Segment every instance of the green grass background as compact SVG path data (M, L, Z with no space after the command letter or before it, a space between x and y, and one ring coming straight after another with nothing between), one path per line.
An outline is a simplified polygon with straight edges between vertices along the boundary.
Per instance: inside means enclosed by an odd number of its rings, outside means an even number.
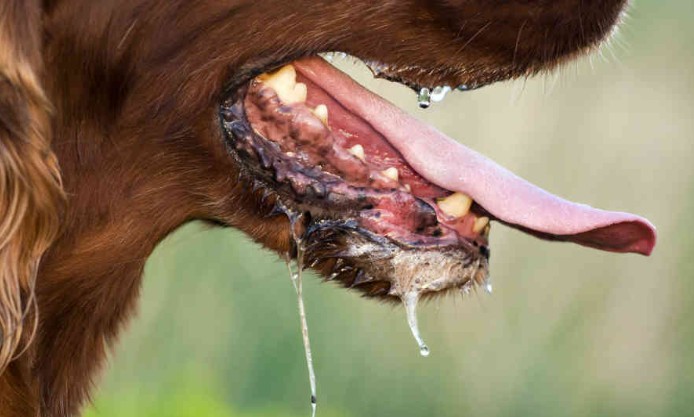
M563 196L603 208L632 211L647 216L659 227L659 243L652 257L608 254L568 244L546 243L498 225L492 228L492 272L495 293L439 300L420 308L421 328L433 354L427 358L420 357L405 322L403 310L364 299L310 276L305 279L305 294L318 380L320 417L377 416L694 416L694 52L694 2L642 0L634 4L629 19L612 46L551 76L499 84L479 91L456 94L427 111L417 110L412 92L370 79L362 66L342 64L365 84L524 177ZM139 313L121 339L87 416L194 417L309 416L308 384L293 290L282 262L237 232L190 224L166 239L147 263Z

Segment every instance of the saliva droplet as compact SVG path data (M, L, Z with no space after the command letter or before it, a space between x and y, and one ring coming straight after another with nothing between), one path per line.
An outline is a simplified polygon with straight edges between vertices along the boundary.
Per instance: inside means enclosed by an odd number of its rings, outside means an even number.
M417 292L413 291L407 293L403 296L401 298L405 307L408 324L411 330L412 334L419 346L420 354L421 356L425 357L429 356L430 352L429 348L424 342L420 334L418 326L416 311L419 295Z
M420 346L420 355L424 357L428 357L430 355L430 351L428 347L429 346L424 345L422 346Z
M422 87L418 95L418 104L420 108L425 109L429 107L430 107L431 101L430 89L425 87Z
M430 98L432 102L440 102L444 100L447 94L451 91L451 87L446 85L447 86L438 86L436 87L431 91Z
M486 278L485 277L484 286L485 290L488 294L492 294L493 290L493 287L491 282L491 278L488 274Z

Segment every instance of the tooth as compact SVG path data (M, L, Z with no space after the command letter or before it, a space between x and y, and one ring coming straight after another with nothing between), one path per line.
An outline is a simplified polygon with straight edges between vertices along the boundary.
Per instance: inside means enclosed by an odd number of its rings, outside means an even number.
M303 83L297 83L294 87L293 91L291 95L286 102L283 100L284 104L302 103L306 101L307 97L307 86Z
M456 192L444 198L437 199L437 204L444 213L452 217L457 218L466 215L469 211L473 200L468 196L460 192Z
M258 77L261 81L266 82L273 82L279 80L283 82L291 82L291 84L295 84L296 75L296 71L292 64L288 64L272 72L263 74Z
M480 217L476 219L473 225L473 232L475 233L479 233L487 227L489 223L489 218L487 217Z
M411 193L411 188L410 184L405 184L404 187L406 190L406 191Z
M287 65L272 73L260 75L257 79L275 91L279 99L285 104L291 104L305 102L307 94L307 88L305 84L301 83L296 83L296 69L291 65Z
M363 146L359 144L356 144L348 150L350 153L359 159L365 162L365 152Z
M382 172L383 175L393 180L394 181L398 181L399 177L398 169L394 167L390 167L383 171Z
M327 106L323 104L319 104L314 110L314 114L326 125L328 124L328 110Z

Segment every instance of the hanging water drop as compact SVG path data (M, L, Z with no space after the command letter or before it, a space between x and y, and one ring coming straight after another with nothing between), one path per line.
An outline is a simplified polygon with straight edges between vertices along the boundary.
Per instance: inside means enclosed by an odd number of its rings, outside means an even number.
M492 294L493 290L493 285L492 287L491 279L490 275L487 275L486 279L485 277L484 286L485 290L488 294Z
M434 88L431 92L430 98L432 102L440 102L444 100L447 94L451 91L451 87L446 85L444 86L438 86Z
M419 297L419 293L414 291L407 293L401 297L406 310L407 320L413 336L418 344L421 356L425 357L429 356L430 352L429 348L424 342L420 334L417 320L416 309Z
M431 99L430 92L429 88L424 87L420 89L420 91L418 95L418 104L420 108L425 109L429 107L431 103Z
M465 84L462 84L458 86L455 88L459 91L466 91L470 90L470 88L469 86Z

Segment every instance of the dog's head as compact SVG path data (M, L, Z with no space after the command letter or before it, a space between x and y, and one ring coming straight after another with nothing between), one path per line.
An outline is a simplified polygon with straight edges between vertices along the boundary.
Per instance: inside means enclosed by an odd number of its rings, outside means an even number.
M409 294L429 294L483 283L487 275L489 221L499 221L544 238L570 241L611 251L650 253L656 236L650 223L633 215L600 211L555 198L409 116L357 84L318 56L325 53L347 53L366 62L376 75L413 88L424 106L453 90L467 90L509 78L529 76L547 70L593 48L611 34L626 0L562 0L502 1L477 0L329 1L45 1L41 12L37 2L8 1L9 20L0 26L0 45L13 52L0 56L0 143L4 148L0 163L2 212L0 227L9 231L0 241L3 265L25 265L23 270L5 269L0 275L14 302L0 299L2 332L10 335L21 317L22 293L8 282L30 283L37 259L54 233L56 208L61 195L47 141L47 102L54 106L53 137L70 200L64 224L76 228L85 212L107 213L121 206L137 227L155 226L169 230L188 219L203 219L240 229L283 256L303 256L304 264L369 296L401 298ZM25 235L23 221L36 223L35 235ZM21 7L32 9L33 21L23 15ZM25 78L15 76L24 67Z

